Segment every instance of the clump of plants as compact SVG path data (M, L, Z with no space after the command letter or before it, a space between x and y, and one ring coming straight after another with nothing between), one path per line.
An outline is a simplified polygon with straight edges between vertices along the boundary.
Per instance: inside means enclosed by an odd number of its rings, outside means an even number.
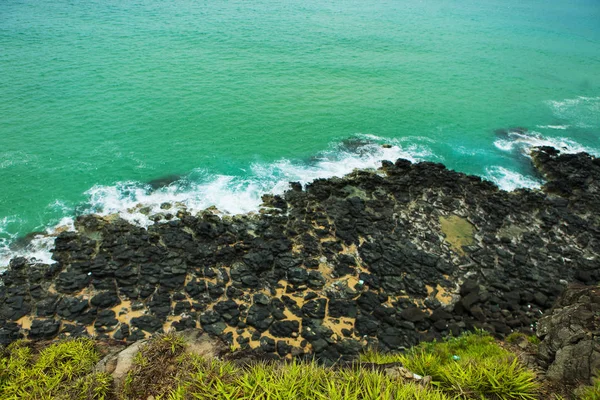
M112 385L112 379L109 374L93 373L93 368L100 358L91 339L74 339L55 343L37 352L31 343L26 341L16 341L1 352L0 359L0 398L5 399L107 399L111 393Z
M451 399L435 388L427 388L411 383L406 384L381 372L364 369L335 369L323 367L316 362L258 363L247 366L238 366L231 362L216 360L206 360L199 356L186 352L184 343L180 337L173 333L156 336L141 348L127 377L120 395L123 399L134 399L147 398L176 400L193 399L211 399L218 400L235 399L244 400L315 399L340 400L344 399L367 400L385 399L410 400L446 400Z
M510 399L535 399L539 386L535 379L535 374L520 364L516 356L499 346L490 335L482 331L463 335L440 342L424 343L414 348L406 354L381 354L371 351L364 354L362 360L379 363L401 362L411 371L417 374L431 376L433 385L446 393L463 398Z
M581 400L600 400L600 378L596 378L592 386L587 386L580 389L578 393L578 398Z
M401 363L409 370L419 375L432 377L432 384L425 385L420 381L407 380L366 364L342 365L325 367L315 362L292 361L241 365L215 359L208 360L187 351L185 341L175 332L154 337L139 350L122 386L114 394L112 378L107 374L93 373L93 368L100 357L91 339L69 340L53 344L38 352L30 342L19 341L5 349L0 358L0 399L126 399L185 400L189 399L238 400L320 399L325 400L392 400L509 399L535 399L537 388L534 374L521 366L515 356L497 345L489 335L482 333L467 334L440 342L419 345L405 354L383 354L369 350L361 357L362 361L379 364ZM597 399L598 384L584 395L583 399Z
M517 344L522 341L526 341L534 345L538 345L540 344L540 340L537 336L533 335L527 335L523 333L519 332L514 332L507 336L506 339L507 342L513 344Z
M185 340L173 332L162 335L157 335L141 348L135 357L132 368L126 377L121 394L124 398L137 399L145 399L152 395L157 399L169 392L175 385L176 379L190 368L185 351Z
M451 398L435 388L426 388L413 383L406 383L391 377L382 372L365 369L333 369L324 367L314 362L307 363L295 362L284 364L261 363L245 368L236 367L230 363L217 361L208 362L198 358L193 361L193 369L168 396L168 400L208 399L217 400L236 399L279 400L290 399L307 400L311 399L334 400L375 400L384 399L407 400L447 400Z

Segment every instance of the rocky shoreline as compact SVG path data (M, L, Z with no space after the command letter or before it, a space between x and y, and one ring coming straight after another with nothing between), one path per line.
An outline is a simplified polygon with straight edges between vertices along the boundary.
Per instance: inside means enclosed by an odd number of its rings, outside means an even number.
M594 285L600 281L600 160L587 154L563 154L548 146L532 151L533 165L547 181L542 190L500 191L495 185L479 178L451 171L436 163L384 162L378 171L357 171L342 178L318 180L303 188L297 183L283 196L265 196L262 211L253 215L222 216L212 209L194 216L180 210L175 217L168 214L170 205L165 204L165 220L145 229L116 218L88 215L77 218L75 232L63 232L56 239L52 265L36 264L16 258L0 277L0 345L25 337L36 340L83 335L132 342L169 329L199 328L238 349L255 349L270 357L314 356L330 362L352 358L366 346L398 351L424 341L479 328L501 337L515 331L534 333L536 324L570 283Z

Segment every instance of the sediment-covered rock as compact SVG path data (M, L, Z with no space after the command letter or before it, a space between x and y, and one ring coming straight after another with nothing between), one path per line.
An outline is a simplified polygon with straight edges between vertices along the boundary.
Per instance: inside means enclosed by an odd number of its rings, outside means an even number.
M238 348L256 348L282 356L312 353L327 360L350 358L366 344L393 351L435 338L480 327L501 336L516 330L533 333L536 323L570 282L595 285L600 279L600 161L586 154L563 155L551 148L539 148L532 155L535 166L548 181L543 190L502 191L490 182L446 169L443 165L427 162L412 164L408 161L384 162L378 171L357 171L345 177L317 180L304 189L297 183L282 197L266 195L261 213L236 216L218 216L209 210L194 216L180 211L176 218L143 229L120 219L88 215L77 218L75 232L62 232L56 239L53 266L38 265L16 258L2 276L0 290L0 340L6 344L20 337L44 338L87 334L133 341L167 329L201 328Z

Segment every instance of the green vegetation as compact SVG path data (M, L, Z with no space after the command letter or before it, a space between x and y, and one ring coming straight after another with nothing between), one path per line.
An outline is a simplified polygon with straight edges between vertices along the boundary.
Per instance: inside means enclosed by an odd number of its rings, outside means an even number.
M36 354L30 342L18 341L9 346L0 356L0 399L96 399L100 400L108 398L111 390L112 380L109 375L92 373L92 369L99 359L99 355L95 349L93 341L88 339L65 340L47 347Z
M600 378L599 378L594 381L594 385L582 388L579 392L579 394L578 398L581 400L600 400ZM598 375L600 375L600 371L598 371Z
M134 399L144 399L153 394L157 398L167 393L173 385L179 374L186 372L190 367L186 361L188 356L185 352L185 343L181 337L173 332L168 334L155 336L150 342L142 347L134 360L133 367L129 372L125 380L122 392L122 397Z
M156 400L217 399L221 400L280 399L365 400L386 399L403 400L498 399L536 399L537 385L534 374L521 366L515 356L502 348L489 335L479 332L443 341L419 345L405 354L385 354L369 351L362 355L361 361L383 364L402 362L407 369L419 375L432 377L431 385L423 385L416 381L402 379L370 366L337 366L333 368L324 367L315 362L257 363L247 366L239 366L232 362L216 360L206 360L187 351L186 343L175 333L156 336L142 347L117 394L113 393L113 383L110 375L93 372L93 367L100 357L91 340L82 339L57 342L36 353L32 343L22 341L14 343L0 355L0 399L146 399L151 396ZM597 399L592 393L582 399Z
M280 399L367 400L392 399L401 400L405 399L424 400L445 400L450 398L437 389L424 387L411 383L403 383L380 372L364 369L358 370L325 368L315 363L259 364L243 369L236 368L232 364L215 361L209 363L196 358L192 363L192 370L180 382L167 398L171 400L202 399L265 399Z
M405 355L388 355L369 352L363 355L362 360L379 363L401 362L412 372L422 375L428 375L432 377L434 386L446 393L464 398L519 399L535 399L538 387L534 373L521 366L515 356L498 345L491 336L483 332L479 332L471 334L467 334L441 342L425 343L414 348Z
M410 370L422 376L429 375L433 377L433 386L424 387L412 382L405 382L380 371L364 368L324 368L315 363L303 363L297 362L270 364L262 363L243 368L230 363L216 360L208 361L185 352L183 345L167 346L168 342L176 342L176 338L165 336L155 339L143 348L134 368L127 379L125 394L127 398L143 398L151 394L158 398L174 400L197 399L376 399L452 399L456 398L525 399L535 399L538 385L535 381L535 375L521 366L515 356L502 348L486 333L474 333L436 343L422 344L405 355L368 352L362 356L362 360L379 364L401 362Z
M381 372L366 370L338 369L324 368L315 362L303 363L293 361L289 363L260 363L245 367L238 367L234 363L216 360L206 360L196 355L186 352L183 342L174 333L156 337L143 347L134 361L134 366L127 376L121 396L126 399L146 398L151 395L156 399L182 400L187 399L274 399L325 399L329 400L344 399L386 399L445 400L450 398L436 389L423 387L413 384L403 384Z
M538 345L540 343L540 339L535 335L527 335L523 333L519 332L514 332L507 336L505 340L509 343L516 344L517 344L522 340L526 340L530 343L534 345Z

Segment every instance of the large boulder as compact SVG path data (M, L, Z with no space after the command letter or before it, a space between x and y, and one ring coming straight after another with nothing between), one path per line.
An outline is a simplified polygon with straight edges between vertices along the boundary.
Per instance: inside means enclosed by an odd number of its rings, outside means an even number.
M540 342L538 355L540 364L547 369L547 378L564 384L591 383L592 378L600 371L600 286L572 286L560 297L551 311L538 322L537 335L544 340Z

